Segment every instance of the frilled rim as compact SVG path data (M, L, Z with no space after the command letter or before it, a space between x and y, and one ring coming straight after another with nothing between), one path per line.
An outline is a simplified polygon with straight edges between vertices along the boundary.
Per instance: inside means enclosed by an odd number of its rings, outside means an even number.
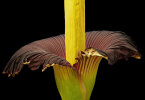
M58 66L62 66L71 67L75 70L79 71L80 69L81 68L77 65L80 65L80 63L85 63L85 60L84 62L80 62L84 60L82 60L83 58L87 59L95 56L96 57L104 58L104 59L108 60L108 58L105 53L99 51L93 48L88 48L90 49L86 49L83 53L83 51L81 51L78 53L78 57L76 59L76 63L72 65L74 66L69 65L65 65L57 64L54 63L50 65L51 64L47 64L42 70L43 73L47 68L52 67L57 65ZM26 62L24 63L28 64L31 62ZM95 61L94 62L95 64Z
M48 65L51 66L54 64L56 64L64 66L69 66L71 67L70 63L66 61L65 56L65 39L64 35L60 35L58 36L49 38L33 42L21 48L12 56L10 60L6 66L3 71L3 74L8 74L8 76L13 76L21 71L22 67L27 64L28 66L31 70L35 70L39 68L41 64L42 65L44 70ZM129 57L133 57L137 59L140 59L141 57L140 53L138 51L132 41L128 36L121 32L103 31L94 31L90 32L86 32L86 51L84 52L80 52L83 54L89 50L88 48L95 48L90 50L95 50L99 53L98 54L102 55L107 59L109 64L113 64L117 62L118 60L122 59L126 59L126 61Z

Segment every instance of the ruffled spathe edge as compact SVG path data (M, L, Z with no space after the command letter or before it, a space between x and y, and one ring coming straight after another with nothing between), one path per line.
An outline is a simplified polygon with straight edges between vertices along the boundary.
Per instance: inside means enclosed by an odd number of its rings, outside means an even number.
M3 74L8 74L8 76L14 76L20 72L23 66L27 64L28 66L31 70L35 70L39 68L42 64L44 70L46 67L47 66L51 66L54 64L56 64L64 66L69 66L71 67L70 63L65 59L65 39L64 35L60 35L60 36L53 37L37 41L31 43L25 46L20 49L13 55L8 63L4 69ZM100 54L107 58L109 64L113 64L117 62L118 60L122 59L126 59L126 61L129 57L133 57L139 59L141 58L141 56L131 40L128 36L121 32L103 31L94 31L90 32L86 32L86 48L94 48ZM85 52L82 52L82 56L84 53Z

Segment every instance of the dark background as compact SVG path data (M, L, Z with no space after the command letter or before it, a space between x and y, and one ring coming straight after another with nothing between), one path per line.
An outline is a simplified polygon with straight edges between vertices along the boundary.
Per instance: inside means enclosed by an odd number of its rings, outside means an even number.
M60 97L56 87L52 68L47 69L45 72L41 73L41 69L35 71L31 71L25 66L20 73L14 78L8 78L7 75L2 75L1 73L6 64L15 51L21 47L33 41L61 34L63 34L65 29L64 22L64 0L58 0L56 1L52 0L47 2L25 2L27 1L19 2L1 2L1 19L0 50L1 55L0 56L0 98L4 97L6 99L10 97L12 99L29 99L31 98L36 99L41 98L41 100L45 99L50 100L60 100ZM120 99L127 99L134 98L138 99L143 97L145 75L144 70L145 65L144 62L144 46L145 40L143 35L144 33L144 14L143 2L125 2L121 1L111 2L102 2L95 0L86 0L86 31L101 30L120 31L124 32L131 37L137 46L139 50L142 55L142 59L138 60L131 58L127 62L122 60L112 66L108 65L106 60L102 60L99 68L95 86L94 90L92 94L91 100L113 99L117 100Z

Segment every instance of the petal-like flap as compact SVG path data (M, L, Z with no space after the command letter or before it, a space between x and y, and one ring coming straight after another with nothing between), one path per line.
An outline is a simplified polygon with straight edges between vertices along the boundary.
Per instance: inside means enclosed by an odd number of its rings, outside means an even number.
M113 64L119 60L120 59L127 59L129 57L140 58L140 55L138 51L132 41L125 33L117 31L93 31L91 32L87 32L86 35L86 48L90 48L91 47L99 50L105 52L108 57L109 64Z
M8 73L9 75L9 76L19 72L22 68L24 64L28 64L29 68L30 68L33 70L34 70L38 69L40 65L43 65L45 69L45 66L49 64L50 65L54 63L55 64L71 66L69 62L66 61L65 56L65 39L64 35L61 35L49 38L48 38L33 42L23 47L16 52L11 58L4 70L3 73ZM129 37L122 32L104 31L94 31L90 32L86 32L86 49L90 48L94 48L95 49L101 54L104 56L105 54L108 58L109 64L112 64L116 62L120 59L126 59L129 57L133 57L139 59L140 57L140 55L138 51Z
M25 64L28 64L28 67L32 69L30 70L35 70L39 68L41 64L44 67L49 64L50 65L54 63L56 64L65 65L70 65L65 59L65 54L64 41L64 37L60 35L60 36L50 38L37 41L31 43L25 46L20 49L13 55L8 63L5 68L3 72L5 74L7 73L9 76L12 75L14 76L17 72L18 74L22 68Z

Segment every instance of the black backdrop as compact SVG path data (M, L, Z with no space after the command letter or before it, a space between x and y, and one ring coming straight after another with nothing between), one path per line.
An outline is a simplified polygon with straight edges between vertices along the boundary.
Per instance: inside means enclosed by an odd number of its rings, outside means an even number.
M56 1L52 0L47 2L14 2L1 2L1 23L0 46L1 53L0 60L0 97L15 99L29 99L31 98L36 99L38 98L50 100L60 100L59 94L56 88L55 81L52 68L47 69L45 72L41 73L41 69L35 71L31 71L25 66L20 73L14 78L9 78L5 75L2 75L1 73L4 67L14 52L24 45L36 40L58 35L64 33L65 26L64 25L64 0L58 0ZM119 99L136 98L138 99L143 97L144 83L144 50L144 22L143 7L141 2L125 2L121 1L111 2L102 2L95 0L86 0L86 31L101 30L119 31L123 31L133 39L139 50L143 56L141 60L137 60L130 58L128 62L122 60L112 66L108 65L106 60L102 60L99 68L95 86L94 90L92 94L91 100L113 99Z

